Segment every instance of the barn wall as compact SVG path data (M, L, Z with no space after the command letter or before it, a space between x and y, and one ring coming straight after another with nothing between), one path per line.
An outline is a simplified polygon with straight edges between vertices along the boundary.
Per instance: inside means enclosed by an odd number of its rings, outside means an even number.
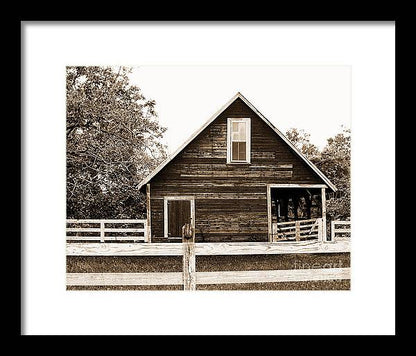
M180 153L151 180L152 236L163 237L163 196L195 195L196 237L198 241L212 242L217 241L267 241L267 211L266 184L293 183L321 184L322 180L296 155L280 137L240 99L238 98L217 118L205 129ZM251 117L251 164L226 164L227 138L227 117Z

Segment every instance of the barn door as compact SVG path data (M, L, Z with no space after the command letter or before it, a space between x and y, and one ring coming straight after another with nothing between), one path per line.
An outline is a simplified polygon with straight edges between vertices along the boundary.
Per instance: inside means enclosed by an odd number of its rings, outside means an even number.
M168 210L168 237L182 237L182 226L186 223L191 223L191 200L168 200L167 204Z

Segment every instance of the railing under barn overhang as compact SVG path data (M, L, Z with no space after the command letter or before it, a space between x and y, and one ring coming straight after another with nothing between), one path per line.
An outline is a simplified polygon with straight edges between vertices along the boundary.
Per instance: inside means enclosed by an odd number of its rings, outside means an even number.
M314 218L316 219L299 220L287 222L273 223L272 226L272 242L287 241L301 241L315 239L319 241L325 241L324 237L323 228L323 218Z

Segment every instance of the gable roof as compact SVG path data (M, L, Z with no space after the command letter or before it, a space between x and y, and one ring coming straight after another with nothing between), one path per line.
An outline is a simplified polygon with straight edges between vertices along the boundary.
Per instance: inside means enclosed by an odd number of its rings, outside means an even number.
M155 176L175 157L192 141L237 99L239 98L263 120L283 141L287 143L292 150L326 183L334 192L338 190L323 173L310 161L290 142L283 133L279 130L264 116L260 112L239 92L238 92L225 104L196 131L173 153L170 155L160 164L144 179L139 184L139 190Z

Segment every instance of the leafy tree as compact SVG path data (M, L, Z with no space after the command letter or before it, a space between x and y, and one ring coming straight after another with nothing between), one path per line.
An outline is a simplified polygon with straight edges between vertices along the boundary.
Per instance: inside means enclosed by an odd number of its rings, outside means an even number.
M342 132L327 140L326 146L320 151L317 146L310 142L310 135L301 129L292 128L286 132L286 137L310 160L322 171L337 188L337 192L329 194L327 201L327 214L331 220L338 219L344 220L350 218L350 170L351 148L351 139L350 130L344 128Z
M306 133L303 129L290 128L286 133L286 137L294 144L297 149L311 161L314 163L320 160L320 154L319 150L317 146L310 142L310 134Z
M144 198L138 190L138 184L166 155L166 148L160 141L166 129L159 124L155 110L156 101L146 99L138 87L130 84L128 75L131 70L122 66L116 70L110 67L68 67L66 72L67 118L66 126L67 152L67 218L130 218L142 216L145 207Z
M338 190L338 191L330 195L329 199L327 201L327 214L333 219L339 219L344 220L350 218L350 206L351 202L350 183L350 171L351 149L351 135L349 129L343 129L342 132L327 140L327 144L322 151L320 160L317 164L318 168L334 183Z

